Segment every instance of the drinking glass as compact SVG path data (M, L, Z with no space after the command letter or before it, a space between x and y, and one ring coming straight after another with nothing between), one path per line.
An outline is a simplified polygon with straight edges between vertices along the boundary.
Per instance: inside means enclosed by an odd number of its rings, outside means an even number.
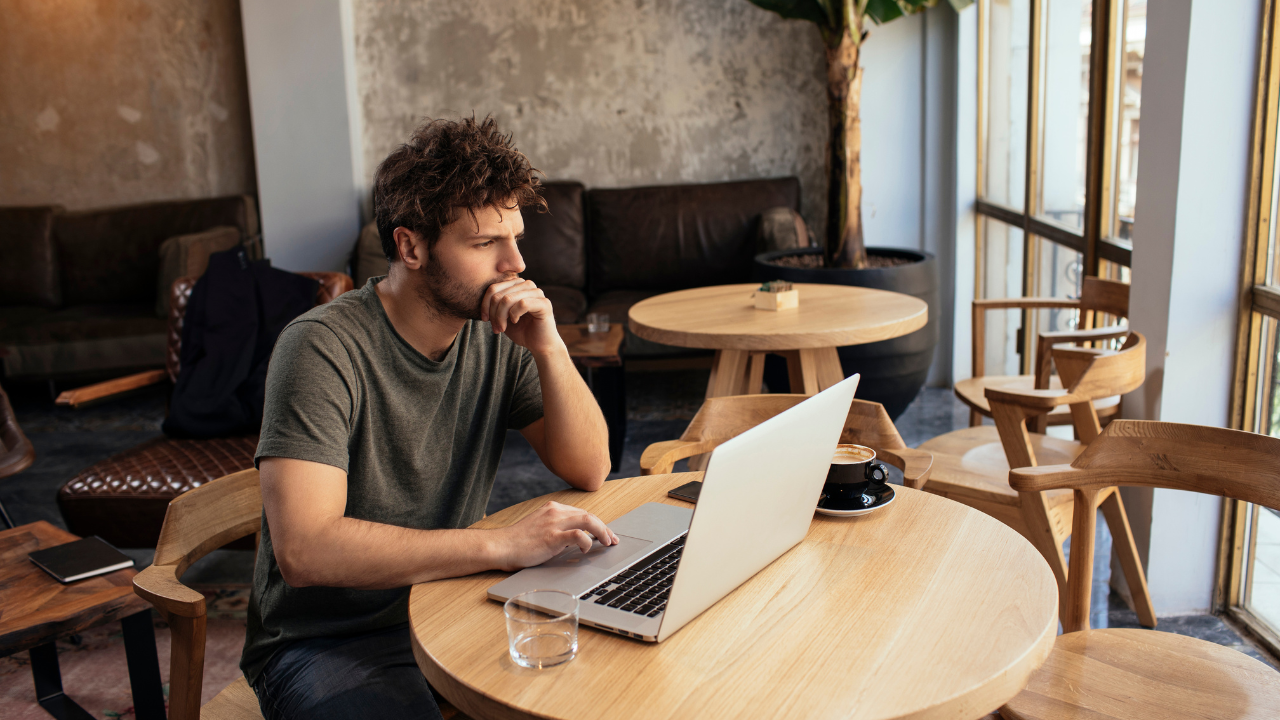
M509 653L513 662L525 668L541 669L561 664L575 658L578 645L578 626L579 604L577 598L566 592L554 590L535 590L519 594L506 601L504 607L509 643Z
M587 316L587 329L588 333L604 333L609 331L610 325L610 319L608 314L602 313L589 313Z

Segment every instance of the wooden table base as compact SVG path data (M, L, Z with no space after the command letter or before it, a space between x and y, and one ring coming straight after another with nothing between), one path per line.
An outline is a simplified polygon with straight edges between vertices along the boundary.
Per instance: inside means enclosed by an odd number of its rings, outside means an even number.
M762 388L765 360L769 352L762 352L742 350L716 350L716 356L706 394L706 398L748 394L759 394ZM772 352L786 359L791 392L813 395L842 381L844 377L836 347Z

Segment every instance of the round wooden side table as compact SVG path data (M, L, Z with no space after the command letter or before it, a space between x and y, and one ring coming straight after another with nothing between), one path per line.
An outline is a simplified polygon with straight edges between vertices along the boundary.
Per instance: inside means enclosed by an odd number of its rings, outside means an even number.
M523 669L509 659L502 604L486 599L486 589L507 575L491 572L416 585L411 592L409 613L414 654L428 681L452 703L473 718L651 719L672 718L978 718L1003 705L1021 690L1052 649L1057 629L1057 585L1048 565L1029 542L997 520L951 500L896 486L897 500L876 513L854 518L815 517L807 538L659 645L581 627L578 656L566 664L542 670ZM646 501L689 506L666 496L668 490L702 476L699 472L614 480L595 493L566 490L512 506L472 526L493 529L516 522L548 500L577 505L609 522Z
M664 344L716 350L716 359L706 397L760 393L766 354L773 352L787 358L792 393L816 394L844 378L835 348L896 338L922 328L928 320L928 306L923 300L901 293L841 285L797 284L799 307L776 311L755 309L753 295L759 284L735 284L677 291L649 298L630 307L629 328L639 337Z

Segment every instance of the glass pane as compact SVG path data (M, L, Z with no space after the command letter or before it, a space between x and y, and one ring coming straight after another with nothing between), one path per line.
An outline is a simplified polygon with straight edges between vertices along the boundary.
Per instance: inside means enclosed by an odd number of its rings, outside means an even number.
M1042 121L1041 171L1038 214L1071 227L1083 228L1087 143L1090 53L1092 41L1092 0L1049 0L1046 4L1046 32Z
M1036 249L1035 265L1036 269L1035 281L1036 286L1032 294L1039 297L1072 298L1079 297L1083 271L1083 257L1081 253L1039 237L1033 239ZM1077 328L1079 314L1076 310L1040 309L1033 312L1031 332L1033 337L1042 332L1070 331ZM1034 355L1037 343L1031 342L1028 349Z
M1146 17L1147 0L1127 0L1125 5L1123 58L1121 59L1120 100L1118 124L1115 131L1115 191L1111 237L1132 242L1132 229L1135 212L1142 74L1145 45Z
M1109 280L1117 281L1127 284L1131 284L1131 272L1129 267L1106 260L1099 260L1099 277Z
M983 198L1019 210L1023 209L1025 199L1029 48L1030 0L992 0L987 5L985 103Z
M1022 278L1024 235L1022 230L988 217L979 217L982 224L982 285L979 290L982 298L999 298L1020 297L1022 293ZM986 313L985 336L985 375L1020 375L1020 358L1017 345L1017 332L1021 324L1021 312L1016 310L993 310Z
M1280 629L1280 514L1265 507L1251 506L1250 511L1250 522L1246 529L1246 552L1243 601L1246 608L1275 629ZM1253 419L1253 431L1280 437L1280 393L1276 392L1277 375L1274 371L1277 364L1277 320L1264 316L1259 340L1258 367L1258 387L1257 406L1260 410Z

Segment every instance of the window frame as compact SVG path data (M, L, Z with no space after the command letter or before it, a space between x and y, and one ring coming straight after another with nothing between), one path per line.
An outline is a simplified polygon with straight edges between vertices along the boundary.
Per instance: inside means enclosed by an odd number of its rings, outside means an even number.
M1280 21L1276 0L1264 0L1263 8L1250 166L1247 230L1243 250L1233 385L1230 413L1230 428L1261 433L1259 400L1273 389L1273 373L1276 368L1276 331L1280 329L1280 284L1268 284L1268 265L1278 249L1273 217L1280 208L1277 198L1277 151L1280 120ZM1253 554L1257 535L1256 508L1240 500L1230 500L1223 503L1217 582L1214 597L1214 610L1230 617L1251 630L1273 653L1280 652L1280 632L1252 613L1243 603L1253 581L1246 566ZM1278 321L1274 330L1264 333L1264 324L1269 319Z
M1036 239L1044 239L1083 254L1083 275L1098 277L1102 261L1129 268L1133 260L1131 243L1110 236L1116 184L1115 141L1120 120L1124 45L1125 0L1092 0L1092 39L1089 64L1089 91L1086 148L1084 227L1079 230L1040 216L1041 148L1043 143L1044 61L1046 43L1045 0L1030 0L1026 157L1023 210L1018 210L986 199L987 133L990 14L991 0L978 0L977 169L975 212L1023 231L1021 294L1025 297L1034 289L1039 247ZM975 300L983 297L986 250L984 222L978 221L975 230ZM1030 373L1035 332L1022 332L1020 348L1022 373ZM1034 321L1031 312L1023 311L1021 325L1026 330Z

